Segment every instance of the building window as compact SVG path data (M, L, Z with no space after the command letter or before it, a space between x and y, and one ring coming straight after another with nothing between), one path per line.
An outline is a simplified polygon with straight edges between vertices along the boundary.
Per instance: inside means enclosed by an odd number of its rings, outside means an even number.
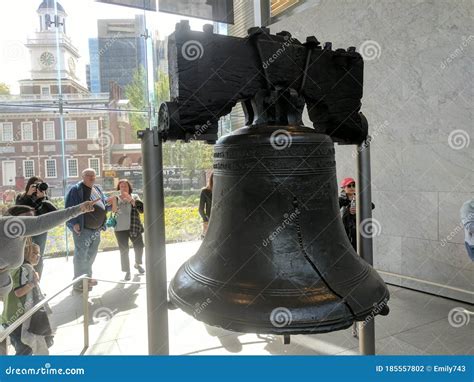
M46 177L49 178L56 178L57 176L56 160L54 159L47 159L45 161Z
M87 123L87 138L90 139L97 139L99 136L99 127L98 120L88 120Z
M13 140L13 124L9 122L10 123L0 123L0 140L4 142L12 142Z
M22 122L21 125L21 137L22 141L32 141L33 139L33 126L32 122Z
M54 122L52 121L46 121L44 122L43 123L43 139L46 140L54 140L55 138L55 131Z
M34 162L33 160L24 160L23 163L23 174L25 178L29 179L29 178L34 176L35 175Z
M96 176L100 177L100 165L99 158L89 158L89 167L95 170L96 172Z
M78 163L77 159L67 159L67 176L72 178L73 177L78 177Z
M41 89L41 96L50 96L50 87L48 86L42 86Z
M68 140L73 140L77 139L77 132L76 121L66 121L65 124L65 139Z

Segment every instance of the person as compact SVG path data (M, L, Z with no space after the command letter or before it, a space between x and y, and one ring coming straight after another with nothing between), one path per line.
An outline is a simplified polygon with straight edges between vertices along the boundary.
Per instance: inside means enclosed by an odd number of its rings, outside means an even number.
M468 255L473 262L474 260L474 199L470 199L464 203L460 211L461 215L461 220L464 227L465 235L465 244Z
M121 194L112 198L112 210L115 214L116 218L116 224L114 228L114 232L118 243L121 257L121 267L126 276L124 278L127 282L131 277L130 272L129 249L129 238L132 242L135 254L135 263L134 267L141 274L146 273L142 266L142 262L144 245L142 234L144 230L143 226L140 220L139 213L143 213L143 202L139 199L138 195L132 193L133 191L131 183L126 179L122 179L118 181L117 189Z
M341 187L341 192L339 198L339 206L341 210L341 215L344 227L347 235L351 244L355 251L357 251L357 240L356 217L356 211L355 200L356 196L355 191L355 179L348 177L343 179L340 185Z
M211 172L207 183L206 187L202 188L200 196L199 213L203 221L203 229L202 238L206 235L208 228L209 221L211 213L212 203L213 178L213 172Z
M340 185L341 191L339 198L339 206L341 210L341 215L345 231L353 248L357 253L357 232L356 209L356 183L354 179L350 177L347 177L342 180ZM352 329L352 335L357 338L358 337L356 321L354 323ZM372 210L375 206L372 202Z
M40 256L40 247L30 239L28 244L25 246L24 261L23 265L11 272L13 283L13 289L8 295L4 303L4 308L2 316L2 325L6 328L11 325L22 316L26 312L44 298L39 287L39 276L33 267L38 263ZM10 335L11 342L15 349L17 355L49 355L48 347L52 346L53 340L50 323L47 314L43 315L38 311L14 330ZM40 327L49 329L47 335L37 334L38 328ZM44 312L48 311L50 307L46 306Z
M12 281L8 270L15 269L22 265L24 257L24 248L28 236L34 236L47 231L75 217L93 210L94 203L98 201L88 201L79 205L69 208L52 212L45 215L34 216L35 212L34 208L28 206L18 205L14 205L8 209L6 215L0 217L0 297L7 295L12 288Z
M46 190L42 191L40 184L45 184L42 179L36 176L29 178L25 187L25 191L17 196L15 203L17 205L26 205L34 208L36 213L35 214L39 216L57 210L53 203L50 202L46 194ZM40 259L38 263L35 267L35 269L38 273L40 279L41 279L43 268L43 258L45 250L48 232L43 233L32 237L33 242L39 245L40 249Z
M7 189L3 194L2 199L3 197L3 202L5 205L9 205L15 203L16 191L12 189Z
M74 256L73 260L74 270L74 279L86 273L90 277L92 277L92 266L94 262L99 248L101 231L106 230L106 214L108 209L107 200L101 189L95 184L96 178L96 171L90 167L82 171L82 180L71 187L66 196L65 201L65 206L68 207L74 206L89 200L96 200L93 211L73 218L68 221L67 225L73 235L74 245ZM82 282L78 282L73 288L76 292L82 293ZM95 279L89 279L89 289L98 284Z

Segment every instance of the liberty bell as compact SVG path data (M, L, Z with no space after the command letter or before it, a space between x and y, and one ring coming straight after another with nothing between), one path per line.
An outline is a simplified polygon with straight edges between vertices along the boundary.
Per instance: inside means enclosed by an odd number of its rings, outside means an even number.
M180 267L169 286L169 296L172 303L197 319L211 325L238 332L289 334L321 333L347 328L355 321L361 321L376 314L387 314L388 289L378 273L354 251L345 233L339 210L334 143L360 143L367 135L367 126L359 112L362 93L363 59L354 49L333 51L328 43L323 47L312 37L303 44L294 39L285 48L287 52L266 67L262 63L269 62L277 48L288 42L288 32L272 35L264 28L249 31L247 39L193 32L181 25L170 39L171 62L172 101L161 106L160 113L161 129L173 136L196 134L197 126L205 120L227 113L236 102L241 101L247 119L246 126L220 138L214 146L214 181L211 217L207 233L197 253ZM205 100L212 115L198 102L189 94L190 84L201 76L207 78L201 100ZM204 52L200 60L185 60L183 45L191 40L199 42ZM305 104L314 127L303 126L301 117ZM211 72L219 67L228 84L225 88ZM232 57L239 62L232 65Z

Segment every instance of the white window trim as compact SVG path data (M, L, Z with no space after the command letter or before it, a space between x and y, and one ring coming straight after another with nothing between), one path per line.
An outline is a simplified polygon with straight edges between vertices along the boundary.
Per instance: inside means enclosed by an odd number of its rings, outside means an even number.
M51 86L49 85L41 85L40 88L40 95L43 96L51 96ZM48 94L43 94L43 89L46 88L48 89Z
M101 168L100 163L100 158L88 158L88 162L89 168L94 168L91 164L91 160L97 160L98 162L98 164L96 172L96 176L99 177L100 177Z
M33 160L23 160L23 175L24 177L29 179L30 177L35 175L35 161ZM29 176L27 176L26 172L26 168L25 163L28 162L32 162L33 164L33 175Z
M66 165L67 173L67 177L70 178L75 178L79 177L78 162L78 160L74 158L68 158L66 161L67 167ZM69 163L70 161L74 161L76 164L76 174L71 176L69 168Z
M53 179L57 178L57 163L56 159L45 159L44 164L45 168L44 166L45 174L45 178ZM54 161L55 176L48 176L48 167L47 162L49 161Z
M55 125L54 121L44 121L43 124L43 140L46 141L54 141L55 139ZM47 124L51 124L52 122L53 130L53 138L46 138L46 130Z
M70 121L65 121L65 140L77 140L77 122L72 120ZM67 135L68 128L67 127L68 124L72 124L73 123L74 125L74 136L73 138L69 138Z
M2 122L4 123L0 123L0 142L10 142L14 140L13 123L11 122ZM11 126L11 134L12 140L5 140L4 137L4 129L5 125Z
M99 120L88 120L86 121L87 129L87 138L90 139L96 139L99 137L100 131ZM90 131L90 122L93 122L97 124L97 136L91 136Z
M21 140L24 141L32 141L34 140L34 136L33 123L31 122L21 122ZM25 130L25 126L28 126L26 125L31 126L31 139L25 137L24 130Z

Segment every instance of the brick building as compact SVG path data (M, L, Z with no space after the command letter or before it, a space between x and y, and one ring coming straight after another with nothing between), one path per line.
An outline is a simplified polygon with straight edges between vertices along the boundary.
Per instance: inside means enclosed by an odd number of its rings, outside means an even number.
M122 150L114 154L112 149L116 145L134 144L127 113L119 111L128 102L120 100L121 94L120 88L114 86L110 93L92 93L81 83L76 74L76 64L80 55L66 33L67 16L63 7L57 2L57 15L55 13L53 1L43 0L37 11L40 21L40 27L33 38L28 39L26 46L29 50L31 61L31 78L20 81L20 94L12 96L0 96L0 193L8 189L22 190L27 179L34 175L42 177L51 187L50 196L63 196L67 186L80 180L81 170L87 167L96 169L100 184L104 167L113 160L118 163L127 150ZM138 161L136 149L130 161Z

